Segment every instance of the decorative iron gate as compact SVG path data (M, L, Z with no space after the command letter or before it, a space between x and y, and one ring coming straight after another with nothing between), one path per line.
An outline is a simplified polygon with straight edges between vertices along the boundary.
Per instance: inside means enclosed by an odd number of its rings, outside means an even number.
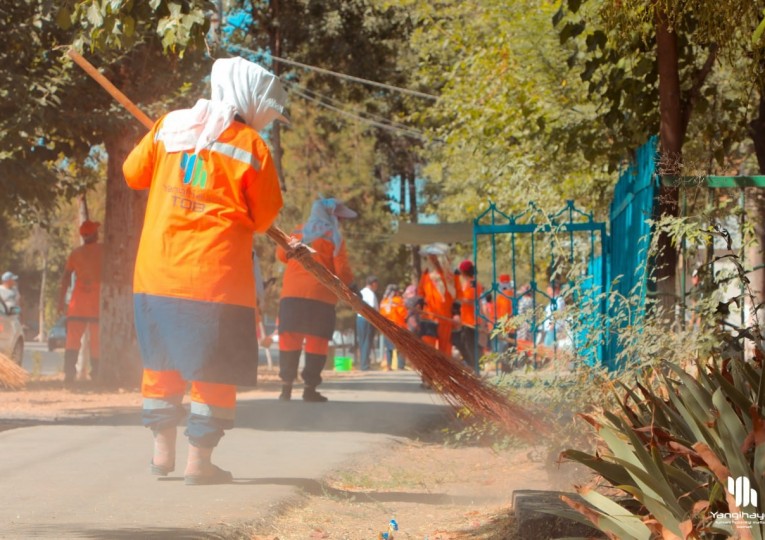
M505 214L492 203L487 210L475 219L473 229L474 263L479 274L486 276L485 263L489 259L491 282L484 278L487 284L483 294L475 302L476 317L496 333L501 322L495 314L498 301L509 300L512 306L512 315L524 315L526 323L516 328L511 340L502 334L490 341L493 352L501 352L509 347L514 347L536 362L541 357L553 361L564 347L576 350L577 356L592 364L605 362L608 333L604 323L607 313L608 272L606 247L608 243L605 223L595 221L593 215L577 209L572 201L567 201L566 206L554 214L546 214L532 202L525 211L515 214ZM576 318L566 315L564 308L567 303L587 308L577 310ZM509 274L511 281L499 279L502 274ZM494 310L486 310L487 305L495 306Z

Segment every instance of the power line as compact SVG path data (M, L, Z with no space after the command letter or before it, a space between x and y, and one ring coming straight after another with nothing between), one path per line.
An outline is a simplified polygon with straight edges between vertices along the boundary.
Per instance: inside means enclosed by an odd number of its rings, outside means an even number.
M322 107L354 120L357 120L382 129L397 132L407 136L421 140L426 140L425 136L421 133L410 128L402 128L379 122L353 114L323 102L319 99L314 98L306 94L299 90L292 89L291 91L304 99L317 104Z
M422 132L401 124L393 122L378 116L383 121L378 121L347 111L326 103L323 99L332 99L321 96L317 98L307 94L304 89L296 85L292 85L288 90L292 92L306 100L354 120L360 121L378 128L395 132L420 140L427 140L426 135Z
M416 129L401 123L390 120L387 118L377 114L366 111L361 111L357 109L353 109L352 111L363 117L369 117L383 123L399 128L421 133ZM321 94L317 92L301 86L298 84L291 81L285 81L287 84L295 87L299 90L315 98L332 103L339 107L345 105L344 103L332 97Z
M353 76L340 73L310 65L268 54L270 58L278 62L314 71L320 73L334 76L343 79L359 83L377 87L431 100L437 100L438 96L374 81ZM236 45L228 45L229 48L237 49L248 52L252 54L264 54Z

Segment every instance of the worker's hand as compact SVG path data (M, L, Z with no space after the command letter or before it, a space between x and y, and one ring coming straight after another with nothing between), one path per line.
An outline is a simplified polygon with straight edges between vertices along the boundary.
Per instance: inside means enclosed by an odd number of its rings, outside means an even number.
M271 335L268 335L261 339L259 345L262 347L266 348L270 347L273 342L273 339Z
M294 257L297 257L301 255L301 253L316 253L309 245L303 244L299 238L292 236L291 235L288 241L289 248L285 253L288 260Z
M293 235L290 235L288 241L289 248L294 250L294 249L298 248L301 244L301 239Z

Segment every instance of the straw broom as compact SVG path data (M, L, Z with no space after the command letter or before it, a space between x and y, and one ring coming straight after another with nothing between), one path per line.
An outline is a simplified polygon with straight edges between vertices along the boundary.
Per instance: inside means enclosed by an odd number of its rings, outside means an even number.
M0 387L11 390L18 390L23 388L27 383L29 375L27 371L25 370L10 358L0 353Z
M541 422L525 409L511 402L495 388L484 383L473 371L426 344L416 335L390 321L367 304L326 267L314 258L312 250L304 244L296 243L285 233L274 225L266 231L267 236L294 258L319 281L387 337L394 345L448 403L455 408L463 407L473 413L497 422L503 428L529 440L535 437L535 431L540 428ZM152 128L154 122L80 54L70 47L68 54L75 62L148 129Z

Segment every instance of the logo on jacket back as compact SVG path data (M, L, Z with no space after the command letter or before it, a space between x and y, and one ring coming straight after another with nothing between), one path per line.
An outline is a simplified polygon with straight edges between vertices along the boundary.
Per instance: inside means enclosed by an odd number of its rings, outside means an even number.
M184 172L183 180L183 184L204 189L206 187L207 177L207 173L204 169L204 161L195 154L183 153L181 161L181 168Z
M727 484L728 492L735 497L736 506L741 507L750 506L757 506L758 502L758 494L756 490L751 487L750 479L742 476L734 479L733 477L728 477Z

